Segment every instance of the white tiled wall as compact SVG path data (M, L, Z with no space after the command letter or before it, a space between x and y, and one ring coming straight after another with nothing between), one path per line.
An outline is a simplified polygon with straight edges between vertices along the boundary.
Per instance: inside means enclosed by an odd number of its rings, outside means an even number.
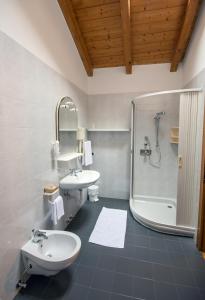
M101 176L100 181L100 196L111 198L124 199L129 200L129 188L130 166L130 132L116 132L118 131L97 132L93 131L89 133L88 138L92 141L94 156L94 162L92 167L100 172ZM93 128L102 129L130 129L131 101L134 97L134 94L108 94L106 95L90 95L88 101L88 128L95 129Z
M131 106L130 104L131 100L134 96L134 94L109 94L105 95L89 95L88 106L88 128L100 128L109 129L126 128L130 128L130 118Z
M101 175L99 182L99 186L100 196L104 197L120 199L129 199L129 175L130 141L130 132L90 132L88 137L92 142L94 155L92 168L99 171Z
M1 59L0 68L0 161L1 165L0 182L0 233L0 298L6 300L11 299L14 293L20 265L19 261L20 257L20 247L28 240L32 227L48 226L48 209L43 200L43 188L46 183L58 183L58 175L51 158L51 142L55 140L55 109L58 100L64 96L68 95L73 99L79 110L79 126L86 126L86 120L87 98L86 94L73 85L3 33L0 33L0 55Z
M179 95L175 94L171 94L169 95L161 95L150 97L145 99L141 99L136 103L135 116L135 149L134 172L134 189L133 191L134 195L141 195L151 197L159 197L176 199L177 193L177 182L178 168L177 164L178 150L178 145L170 143L170 131L172 127L179 127ZM140 149L144 149L144 137L148 136L150 140L152 148L152 158L153 162L158 161L158 156L155 151L156 139L155 123L154 118L155 112L165 111L165 115L161 116L159 131L159 142L161 150L161 168L156 168L150 165L148 158L145 163L143 156L140 156Z

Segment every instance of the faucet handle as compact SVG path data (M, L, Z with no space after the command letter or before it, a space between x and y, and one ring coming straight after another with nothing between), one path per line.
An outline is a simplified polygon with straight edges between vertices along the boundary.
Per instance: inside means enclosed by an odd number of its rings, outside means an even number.
M46 234L46 232L44 231L42 231L38 229L32 229L32 232L34 236L40 234Z

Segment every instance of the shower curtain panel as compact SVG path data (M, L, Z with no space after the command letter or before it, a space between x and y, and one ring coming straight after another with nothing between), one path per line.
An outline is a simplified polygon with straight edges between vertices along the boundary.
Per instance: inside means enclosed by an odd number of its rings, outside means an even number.
M197 214L199 191L201 160L202 138L204 105L204 101L200 92L188 92L180 94L180 107L179 130L178 167L179 165L178 180L177 203L177 209L176 224L196 228L197 222Z

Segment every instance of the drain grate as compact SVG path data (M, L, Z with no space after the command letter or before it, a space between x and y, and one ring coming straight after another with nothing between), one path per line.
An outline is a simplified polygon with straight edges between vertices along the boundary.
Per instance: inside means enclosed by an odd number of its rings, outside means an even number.
M52 257L52 254L49 253L45 255L48 257Z
M174 208L170 205L166 206L169 208Z

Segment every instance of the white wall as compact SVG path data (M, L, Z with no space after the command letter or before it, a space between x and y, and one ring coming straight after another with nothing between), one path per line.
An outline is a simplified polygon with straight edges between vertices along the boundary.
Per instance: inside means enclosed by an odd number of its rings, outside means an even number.
M191 40L190 41L186 54L185 58L182 65L183 77L183 86L188 84L197 74L205 68L205 1L202 1L202 3L200 9L198 18L195 25Z
M138 195L143 196L153 197L170 198L174 201L176 201L177 195L177 183L178 167L177 163L178 151L178 145L170 143L170 136L171 128L179 126L179 94L167 94L169 95L154 96L136 101L135 116L135 135L134 139L135 143L134 178L134 185L133 190L134 196ZM161 153L161 159L160 168L153 167L149 162L149 158L145 161L143 156L140 156L140 149L144 149L144 137L148 136L150 140L152 152L151 156L151 160L153 163L158 162L159 158L155 148L156 142L156 133L155 122L153 118L155 114L160 111L164 111L166 113L161 118L159 125L159 141Z
M93 131L89 133L88 138L92 141L94 156L94 161L92 168L97 170L101 173L100 184L100 196L104 197L120 199L129 199L129 184L130 138L130 132L119 132L115 131L111 132L97 132ZM95 129L93 128L102 129L126 129L130 128L131 99L134 97L134 94L106 94L101 95L90 95L88 101L88 128Z
M141 93L153 91L157 91L175 89L182 87L182 72L180 66L177 72L170 72L170 64L159 64L155 65L151 65L133 66L133 73L129 75L125 74L125 67L98 69L94 70L94 76L88 78L88 94L96 94L129 93L133 92L136 93Z
M5 34L0 31L0 58L1 62L0 73L0 138L1 142L0 155L1 172L0 177L0 249L0 299L7 300L13 299L20 272L20 249L29 238L32 228L53 228L47 202L43 198L43 189L46 184L51 183L58 184L59 180L57 170L51 156L51 144L55 139L55 111L58 100L68 94L76 104L79 110L79 126L86 126L87 95L53 70ZM78 209L78 201L69 199L63 205L71 205ZM61 229L65 227L65 219L57 227ZM71 208L65 210L69 215Z
M87 91L87 75L84 68L77 50L67 26L59 6L57 0L37 0L33 1L29 0L0 0L0 30L7 34L28 50L39 58L45 63L82 89L82 90Z

